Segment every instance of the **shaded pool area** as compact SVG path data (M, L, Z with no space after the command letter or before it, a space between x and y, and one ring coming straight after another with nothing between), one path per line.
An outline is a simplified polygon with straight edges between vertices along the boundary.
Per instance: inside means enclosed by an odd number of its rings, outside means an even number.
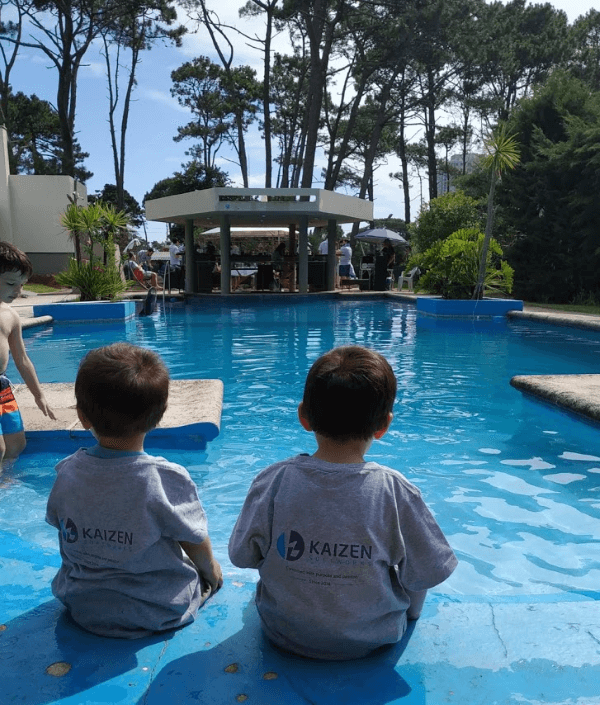
M200 612L196 623L165 638L129 643L87 635L69 622L48 588L59 563L56 532L42 521L56 462L80 443L30 437L28 452L0 483L0 579L4 598L0 620L0 680L3 703L356 703L548 703L598 705L600 676L600 436L598 428L525 398L508 384L514 374L597 373L600 335L519 321L515 323L422 320L412 306L387 300L366 302L321 299L317 304L300 300L287 308L267 301L217 301L171 308L122 325L72 328L59 325L27 332L26 343L42 382L72 382L81 355L89 348L124 338L160 351L175 378L220 378L225 384L221 434L202 451L187 439L147 449L188 466L207 512L212 540L225 574L225 586ZM228 537L252 477L268 464L298 452L313 452L315 443L294 418L308 367L324 350L346 342L372 346L388 357L399 379L399 390L391 432L373 446L368 457L401 471L420 488L461 561L455 575L429 594L422 616L399 645L375 657L352 663L322 663L292 658L275 651L262 637L253 602L255 572L233 568L225 555Z

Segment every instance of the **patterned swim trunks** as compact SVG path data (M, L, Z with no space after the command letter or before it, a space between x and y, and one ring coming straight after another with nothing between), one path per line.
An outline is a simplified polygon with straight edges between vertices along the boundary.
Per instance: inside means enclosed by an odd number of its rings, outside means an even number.
M6 375L2 374L0 377L0 435L8 435L24 431L22 419L17 403L14 397L10 383Z

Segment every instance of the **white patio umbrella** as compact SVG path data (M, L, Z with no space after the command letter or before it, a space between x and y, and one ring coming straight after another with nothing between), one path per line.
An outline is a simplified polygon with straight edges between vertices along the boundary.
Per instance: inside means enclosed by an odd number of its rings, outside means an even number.
M125 247L123 250L123 254L124 253L131 249L132 247L141 245L142 244L141 240L137 238L133 238Z
M393 246L400 246L409 244L407 240L397 232L382 228L377 228L361 232L356 235L356 240L373 244L381 244L388 238Z

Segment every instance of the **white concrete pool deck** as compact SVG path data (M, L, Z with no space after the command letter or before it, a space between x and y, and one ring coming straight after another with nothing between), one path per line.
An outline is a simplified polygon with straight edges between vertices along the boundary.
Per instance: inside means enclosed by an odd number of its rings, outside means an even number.
M85 633L65 620L63 608L49 595L49 583L59 563L59 556L20 539L6 527L0 527L0 571L3 598L0 613L0 702L28 705L106 705L223 705L239 702L260 705L443 705L600 705L600 591L527 594L461 595L445 594L443 585L429 594L421 619L412 625L402 643L387 652L355 662L335 663L296 659L277 652L263 639L253 603L254 583L238 571L226 571L223 589L200 610L195 624L166 636L132 642L105 639ZM55 403L66 427L74 412L72 390L53 388L63 401ZM27 299L18 311L27 321ZM28 392L19 393L19 402L26 406Z

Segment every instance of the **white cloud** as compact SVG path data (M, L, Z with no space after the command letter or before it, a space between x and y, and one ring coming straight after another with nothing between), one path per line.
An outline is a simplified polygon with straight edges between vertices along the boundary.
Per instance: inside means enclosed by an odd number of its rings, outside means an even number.
M170 92L157 90L158 89L144 88L140 88L140 96L149 100L161 103L179 112L183 112L189 114L189 110L181 105L171 96Z
M106 65L99 61L95 62L93 61L91 62L87 62L83 64L80 70L79 75L85 78L106 78Z

